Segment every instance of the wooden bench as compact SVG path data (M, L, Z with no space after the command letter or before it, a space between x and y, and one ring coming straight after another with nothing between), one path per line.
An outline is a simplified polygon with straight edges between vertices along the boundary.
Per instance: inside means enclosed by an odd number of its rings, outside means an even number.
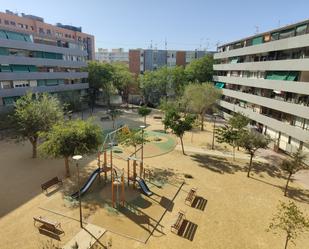
M158 115L152 117L155 119L157 119L161 120L162 118L162 116L156 116Z
M50 180L42 184L41 185L42 191L45 191L47 193L48 188L49 188L57 184L60 185L62 185L63 184L61 179L57 178L59 177L55 177Z
M110 116L108 115L104 115L106 116L102 116L100 119L101 121L110 120Z
M46 217L39 216L37 217L33 217L34 221L34 225L35 227L38 222L41 225L37 228L44 230L55 233L58 231L64 232L62 228L60 223L58 222L52 221L46 218Z
M177 215L176 220L171 227L171 231L175 233L179 233L178 232L181 226L183 221L185 218L185 212L180 210Z
M189 203L191 205L194 200L196 196L197 188L192 188L189 192L185 200L186 205L187 204Z

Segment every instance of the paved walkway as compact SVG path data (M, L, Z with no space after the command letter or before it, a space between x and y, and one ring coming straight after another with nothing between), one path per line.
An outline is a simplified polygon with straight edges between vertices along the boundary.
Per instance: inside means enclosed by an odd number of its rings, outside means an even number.
M196 153L208 155L218 157L222 157L233 158L233 153L231 152L225 152L216 150L206 149L201 148L197 147L188 146L184 146L184 148L185 152ZM242 159L249 160L249 155L246 155L235 152L235 158L238 159ZM254 157L254 160L265 163L269 162L267 160L259 156ZM182 150L181 145L177 145L175 149L180 151Z
M63 248L64 249L70 249L75 248L76 242L78 245L78 249L88 249L92 247L92 246L96 241L96 239L98 239L104 234L106 230L100 227L90 224L89 224L85 226L85 230L83 229L72 238ZM93 235L92 237L90 234L90 233Z

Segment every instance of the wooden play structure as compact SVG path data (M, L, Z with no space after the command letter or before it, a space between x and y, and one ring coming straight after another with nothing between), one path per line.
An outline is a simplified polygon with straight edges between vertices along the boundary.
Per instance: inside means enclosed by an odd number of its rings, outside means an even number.
M188 193L187 198L186 196L185 203L191 205L192 205L192 203L194 200L196 196L197 188L191 188L191 189Z

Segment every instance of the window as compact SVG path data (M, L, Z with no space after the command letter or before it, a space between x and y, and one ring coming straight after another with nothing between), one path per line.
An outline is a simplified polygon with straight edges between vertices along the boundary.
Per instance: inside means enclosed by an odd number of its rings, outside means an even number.
M24 28L24 25L20 23L18 23L18 27L20 28Z
M9 25L9 21L8 20L4 20L5 25Z
M10 21L10 23L12 26L16 26L16 23L14 21Z
M31 30L34 31L34 26L31 26Z
M46 31L48 35L51 35L51 31L52 30L48 29Z
M290 38L288 37L292 37L296 34L295 33L294 29L288 29L290 30L285 30L280 32L279 38L281 39Z
M307 24L299 26L296 28L296 36L305 34L307 29Z
M279 40L279 32L275 32L277 33L272 33L271 36L271 41L278 40Z
M39 28L39 32L40 34L44 34L45 33L43 28Z

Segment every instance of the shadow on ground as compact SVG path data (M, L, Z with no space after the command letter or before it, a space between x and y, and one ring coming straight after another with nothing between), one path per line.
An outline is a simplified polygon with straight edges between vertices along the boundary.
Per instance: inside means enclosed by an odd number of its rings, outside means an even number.
M207 155L193 154L195 155L191 155L191 157L194 161L198 162L200 167L203 167L208 169L217 173L223 174L226 173L233 174L238 171L244 171L245 169L236 164L238 162L232 163L227 160L223 158L220 158Z
M178 236L182 237L191 241L193 241L196 231L198 227L198 225L190 221L185 219L182 223L182 224L180 228L178 231Z

